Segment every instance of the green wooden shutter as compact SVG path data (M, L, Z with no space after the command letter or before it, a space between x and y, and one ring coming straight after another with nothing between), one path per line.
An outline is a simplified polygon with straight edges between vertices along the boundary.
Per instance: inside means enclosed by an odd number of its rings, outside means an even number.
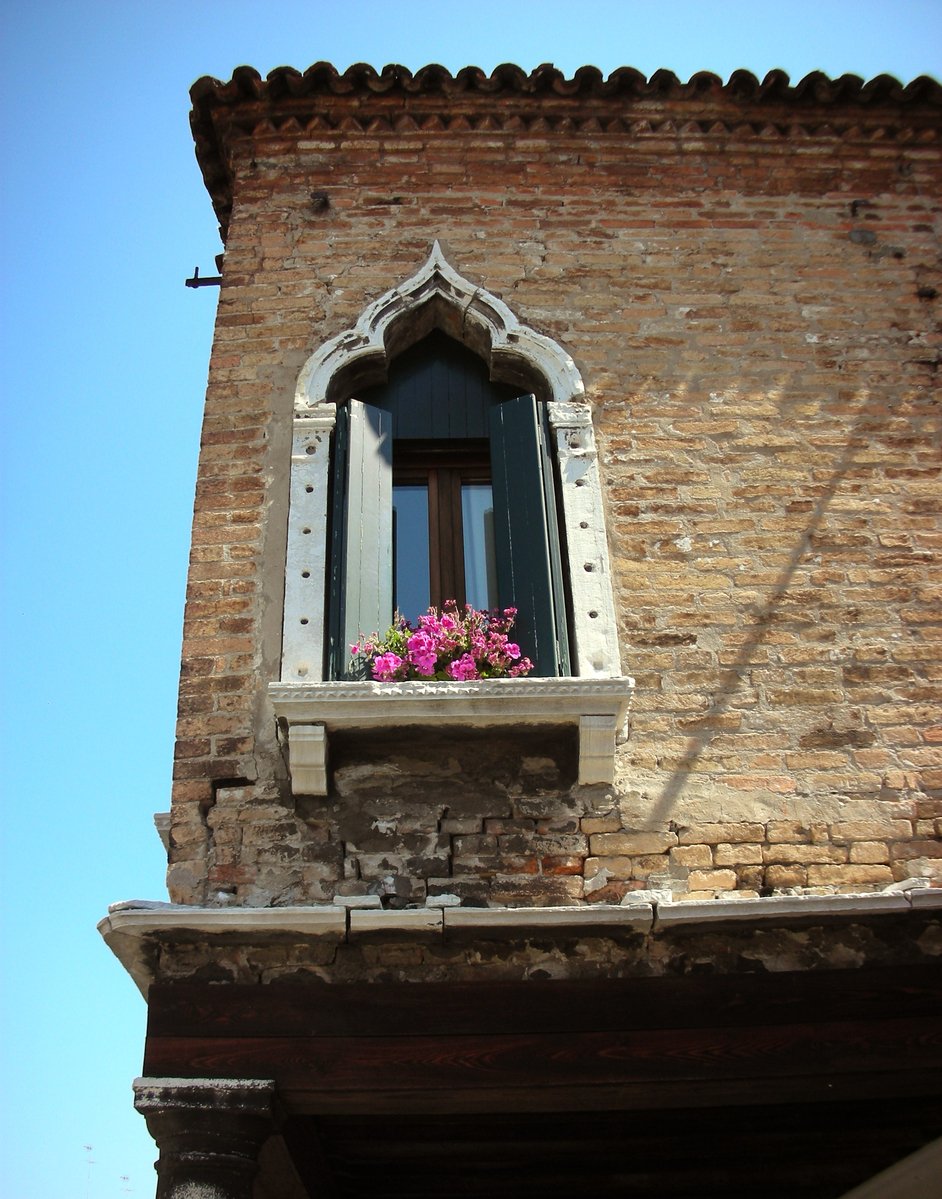
M491 453L498 588L501 606L515 606L518 610L514 632L523 652L534 661L534 674L546 677L570 674L566 617L553 472L545 410L531 394L505 402L491 409Z
M328 654L330 677L341 678L350 675L350 646L363 634L386 631L392 619L392 422L391 414L352 399L338 410L334 447Z

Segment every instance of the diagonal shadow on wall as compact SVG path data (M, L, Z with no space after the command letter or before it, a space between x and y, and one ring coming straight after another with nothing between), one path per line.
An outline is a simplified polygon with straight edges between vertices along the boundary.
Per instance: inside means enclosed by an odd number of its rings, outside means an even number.
M719 677L712 702L699 718L703 726L690 734L682 757L685 764L692 764L702 755L721 729L710 725L734 703L745 673L754 662L758 649L766 638L777 611L790 588L795 572L808 551L858 453L870 447L875 433L888 419L899 414L888 410L885 400L868 396L861 403L842 451L810 513L807 524L786 558L778 576L769 589L765 602L755 607L751 616L751 631L742 644L733 663L724 669ZM654 824L668 820L673 806L689 778L689 765L674 768L651 813ZM909 418L914 429L918 431L927 423L928 415L921 421L914 412ZM935 402L928 396L930 410Z

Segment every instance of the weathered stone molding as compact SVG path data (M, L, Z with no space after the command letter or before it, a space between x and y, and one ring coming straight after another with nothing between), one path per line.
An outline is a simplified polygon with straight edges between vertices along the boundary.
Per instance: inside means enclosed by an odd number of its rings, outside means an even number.
M485 712L487 703L493 701L498 704L503 699L517 701L520 712L529 712L539 723L558 723L554 720L540 720L548 702L560 701L560 710L565 711L566 700L573 698L578 706L584 697L597 697L607 711L611 700L624 712L633 688L633 680L625 677L584 679L530 677L513 679L486 679L454 682L442 680L387 682L336 681L304 684L269 684L269 695L284 711L284 715L297 715L300 705L318 704L341 705L360 718L350 727L365 727L371 724L386 724L374 702L395 697L416 702L415 714L420 717L426 714L425 701L455 701L439 709L439 716L455 714L463 721L464 716L473 716L475 707L480 707L481 714L499 716L500 709L495 707L492 713ZM461 708L462 701L470 705L468 709ZM422 723L409 719L403 723Z
M338 941L346 937L347 924L345 912L339 907L319 906L300 908L225 909L179 905L161 901L137 901L119 902L110 906L109 913L97 926L100 934L127 971L145 998L156 971L155 939L170 928L183 937L208 937L233 932L256 939L281 939L285 937Z
M327 794L326 766L329 733L339 730L360 729L459 726L465 727L576 726L579 733L579 783L610 783L613 779L616 741L625 738L632 679L535 678L531 679L495 679L472 682L339 682L304 684L278 683L269 685L269 697L288 738L289 766L294 794Z
M773 896L768 898L674 903L650 893L630 893L620 905L590 904L580 906L499 908L443 907L404 910L331 906L259 908L234 907L211 909L148 901L134 901L113 905L97 928L145 997L158 972L157 946L179 940L191 944L197 935L212 943L249 946L331 941L351 944L361 937L495 939L513 940L528 935L560 939L583 935L618 936L627 931L654 936L682 927L693 929L730 925L746 930L815 922L855 924L904 915L919 917L942 908L942 888L916 887L905 891L825 896Z

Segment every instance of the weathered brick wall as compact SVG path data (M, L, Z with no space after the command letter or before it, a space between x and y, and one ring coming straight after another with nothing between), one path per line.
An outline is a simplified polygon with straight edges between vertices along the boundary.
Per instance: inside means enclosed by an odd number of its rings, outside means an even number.
M942 768L939 482L940 127L938 102L890 106L796 101L756 112L718 92L693 124L689 98L663 96L627 118L603 98L371 93L320 96L314 114L276 131L261 100L245 101L244 133L220 135L233 164L233 195L200 461L183 655L169 881L172 898L186 902L305 903L369 891L398 906L448 892L474 904L617 902L628 890L656 886L696 898L731 891L878 889L911 876L939 877ZM630 739L619 751L615 787L575 787L571 747L552 738L479 744L476 738L339 747L328 799L292 799L264 688L278 674L292 400L299 368L320 344L352 325L366 304L418 269L437 237L457 270L503 298L523 322L557 340L573 357L585 381L599 444L623 665L637 680Z

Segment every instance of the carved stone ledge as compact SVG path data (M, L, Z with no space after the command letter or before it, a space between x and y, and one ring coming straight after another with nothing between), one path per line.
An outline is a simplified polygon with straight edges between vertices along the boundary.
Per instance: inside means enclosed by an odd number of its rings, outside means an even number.
M379 683L370 682L270 683L268 695L287 740L293 794L326 795L329 733L339 730L373 730L410 727L466 726L470 728L573 725L579 732L579 784L612 783L616 742L626 739L628 710L634 682L630 677L605 678L499 679L474 682L425 682Z

